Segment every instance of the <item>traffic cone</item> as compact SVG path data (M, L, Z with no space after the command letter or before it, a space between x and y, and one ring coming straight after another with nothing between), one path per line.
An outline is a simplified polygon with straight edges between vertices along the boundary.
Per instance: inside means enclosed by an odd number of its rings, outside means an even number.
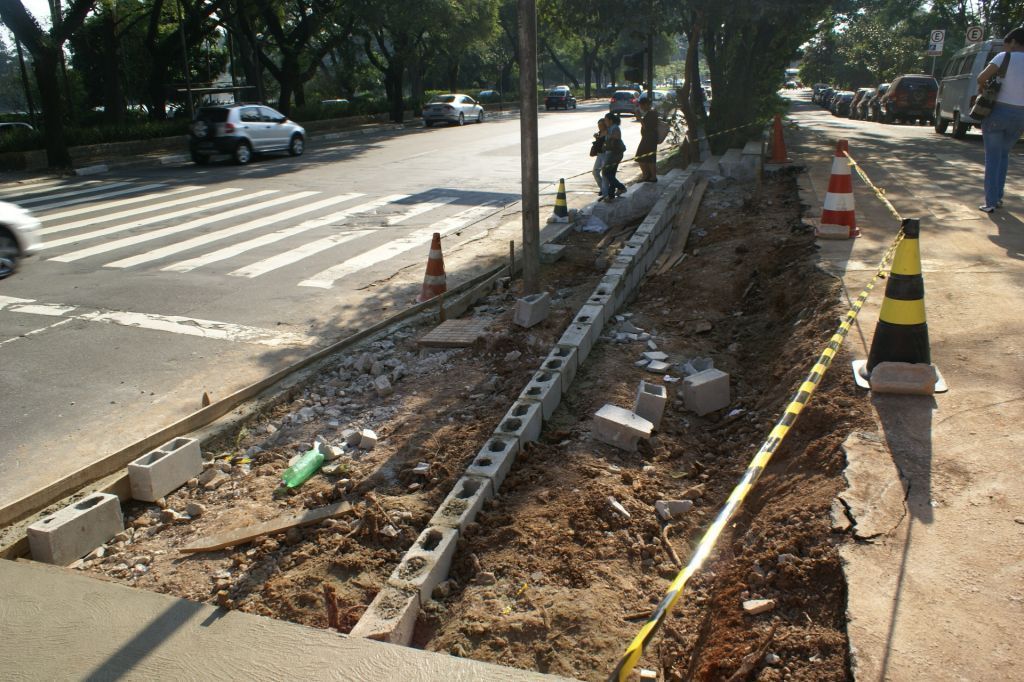
M569 222L564 178L559 181L556 199L552 216L548 220L549 223L565 223Z
M775 164L784 164L789 162L783 132L782 122L780 114L775 114L772 141L772 156L769 162Z
M856 225L854 197L852 189L852 180L849 161L843 153L849 150L847 140L838 140L836 147L831 174L820 221L814 233L817 237L831 239L848 239L860 236L860 231Z
M919 243L920 221L906 218L903 222L903 238L897 247L887 281L885 293L868 359L854 362L854 374L858 384L876 392L926 394L945 391L946 387L941 375L931 363L930 349L924 302L924 292Z
M416 300L419 304L446 292L446 277L441 246L441 233L434 232L428 259L424 281L422 287L421 293Z

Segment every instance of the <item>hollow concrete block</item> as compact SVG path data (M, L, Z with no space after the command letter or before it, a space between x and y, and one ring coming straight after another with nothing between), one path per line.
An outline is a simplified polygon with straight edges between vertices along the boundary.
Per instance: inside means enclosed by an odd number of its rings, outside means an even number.
M685 407L701 416L728 407L730 399L729 374L713 368L690 375L684 379L683 394Z
M140 501L153 502L182 486L190 479L199 475L202 471L203 460L198 440L189 438L176 438L137 459L128 465L128 471L132 498Z
M540 246L540 262L543 264L553 264L562 258L566 249L565 245L547 243Z
M594 340L594 325L571 323L559 340L557 345L575 347L577 350L577 356L579 365L583 364L588 356Z
M485 501L494 497L492 481L488 478L473 476L467 474L459 479L449 494L435 512L428 524L433 527L441 526L457 529L461 532L473 520L482 507Z
M456 547L459 530L444 526L429 526L423 531L404 556L389 578L389 584L402 590L415 590L419 592L421 604L430 599L434 588L447 578Z
M579 324L588 324L593 325L595 337L601 333L608 318L603 304L591 303L582 305L574 319L574 323Z
M606 403L595 415L593 430L594 436L601 441L630 452L636 451L639 439L650 437L654 427L651 422L626 409Z
M517 300L513 314L513 322L520 326L528 328L533 326L546 319L550 309L550 296L548 292L544 292L539 294L534 294L521 298Z
M536 441L541 433L543 422L542 405L538 402L517 400L502 419L495 431L496 434L509 436L517 439L521 448L528 442Z
M543 369L534 374L531 380L520 395L519 400L523 402L540 402L543 420L548 421L560 402L563 390L562 385L562 376L560 372ZM560 365L560 361L553 361Z
M402 646L407 646L411 643L421 604L420 593L414 590L406 591L387 585L379 592L351 631L348 636L372 639Z
M562 378L562 393L564 394L573 381L578 369L578 351L576 347L570 346L556 345L551 351L541 366L543 370L557 372L561 374Z
M27 532L32 558L37 561L60 565L66 565L85 555L124 529L122 511L117 495L96 492L30 525Z
M655 430L659 428L667 402L667 391L665 386L641 380L635 402L633 412L652 423Z
M492 490L496 495L500 486L512 467L519 449L518 441L514 439L500 436L492 436L484 445L467 468L465 472L467 476L490 479L492 486Z

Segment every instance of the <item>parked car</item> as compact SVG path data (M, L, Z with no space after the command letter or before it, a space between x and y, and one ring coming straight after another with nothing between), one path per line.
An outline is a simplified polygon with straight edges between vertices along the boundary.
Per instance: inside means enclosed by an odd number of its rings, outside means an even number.
M892 83L881 101L881 119L884 123L925 121L932 122L935 107L938 84L934 77L924 74L909 74L897 77Z
M860 88L855 91L854 97L850 104L849 114L849 118L856 120L859 118L859 108L862 100L872 88Z
M477 98L479 102L493 102L501 100L501 95L500 91L494 90L483 90L478 93L478 98Z
M470 96L461 94L442 94L434 97L424 106L422 111L425 127L431 127L437 123L452 123L462 126L468 121L474 121L481 124L484 120L484 108Z
M26 210L14 204L0 201L0 279L6 278L15 272L21 260L37 251L41 244L38 232L40 227L40 221Z
M874 121L881 121L881 101L891 84L887 83L882 83L877 86L875 93L868 101L866 119Z
M829 108L832 99L837 91L837 90L831 87L826 87L819 95L818 104L825 108Z
M850 115L850 105L856 94L852 91L841 91L834 96L830 105L830 110L833 115L842 117Z
M11 136L23 135L31 133L35 130L30 124L22 122L0 122L0 138Z
M851 118L855 118L858 120L867 120L870 112L869 107L869 103L876 93L876 88L867 88L862 97L857 101L855 110L856 116L851 112Z
M545 98L544 105L546 110L555 109L576 109L576 99L573 95L571 89L567 86L557 86L549 90Z
M980 124L968 115L977 95L977 77L995 55L1002 51L1002 41L994 39L966 47L954 54L944 69L935 102L933 115L935 132L944 134L951 122L953 125L952 136L959 139L965 137L970 128Z
M279 151L286 151L293 156L300 156L304 151L305 129L271 107L255 104L231 104L226 105L201 107L196 113L196 117L190 127L190 154L193 161L201 165L208 163L211 157L217 155L229 155L238 165L248 164L256 154Z
M676 96L674 91L668 90L653 90L653 107L658 114L662 116L668 116L676 106ZM646 100L647 96L646 91L638 97L637 103Z
M636 115L638 111L637 106L640 94L638 90L617 90L613 94L609 102L609 113Z
M821 92L830 86L826 83L815 83L812 87L812 101L817 102Z

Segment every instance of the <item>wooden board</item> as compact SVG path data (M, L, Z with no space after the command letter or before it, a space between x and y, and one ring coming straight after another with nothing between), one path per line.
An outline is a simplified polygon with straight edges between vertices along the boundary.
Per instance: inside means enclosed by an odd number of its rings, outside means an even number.
M315 524L325 519L343 514L351 510L351 504L347 502L341 502L328 506L282 517L269 521L205 538L179 548L180 552L187 553L214 551L246 543L261 536L279 533L291 528Z
M459 348L470 346L478 339L485 335L490 324L490 320L470 319L454 319L445 321L419 340L418 345L426 347Z
M656 276L663 274L683 260L686 245L691 228L708 183L707 178L701 178L693 188L691 193L686 202L686 207L676 222L671 241L669 245L660 257L654 268Z

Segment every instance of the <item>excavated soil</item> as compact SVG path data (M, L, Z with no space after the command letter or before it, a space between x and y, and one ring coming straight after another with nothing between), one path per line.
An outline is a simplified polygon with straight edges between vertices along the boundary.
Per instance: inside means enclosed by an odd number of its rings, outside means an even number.
M675 574L701 536L827 341L839 318L837 282L814 267L814 238L800 220L793 177L769 178L758 196L742 185L708 190L690 236L684 261L666 274L648 278L622 318L607 328L538 442L521 453L500 492L460 539L449 582L425 606L416 627L415 646L510 666L590 680L605 679ZM207 449L208 468L222 470L209 485L193 481L157 505L134 503L125 508L128 531L77 568L130 585L341 632L352 628L598 280L599 235L573 234L564 260L542 271L553 297L551 316L528 331L509 324L514 291L499 289L472 312L492 321L491 332L469 349L423 353L415 343L430 327L405 328L343 357L232 438ZM841 356L702 572L692 580L641 662L665 679L850 680L844 618L845 590L829 514L845 462L839 446L847 433L868 420L862 397L855 393ZM629 323L647 331L672 364L703 356L731 375L732 404L703 418L685 410L673 384L636 366L646 342L615 343L616 326ZM666 383L671 399L657 434L632 454L592 439L591 417L605 402L631 408L641 378ZM343 500L353 503L351 510L331 520L219 551L183 555L181 546L289 513ZM334 474L319 473L292 494L279 489L282 470L316 438L338 447L347 428L373 428L380 439L374 449L341 453ZM656 499L693 498L695 506L665 527L654 513ZM744 599L776 599L772 612L744 616ZM373 388L373 373L392 378L393 395ZM614 509L610 497L627 510L628 519ZM425 475L412 470L422 461L430 465Z

